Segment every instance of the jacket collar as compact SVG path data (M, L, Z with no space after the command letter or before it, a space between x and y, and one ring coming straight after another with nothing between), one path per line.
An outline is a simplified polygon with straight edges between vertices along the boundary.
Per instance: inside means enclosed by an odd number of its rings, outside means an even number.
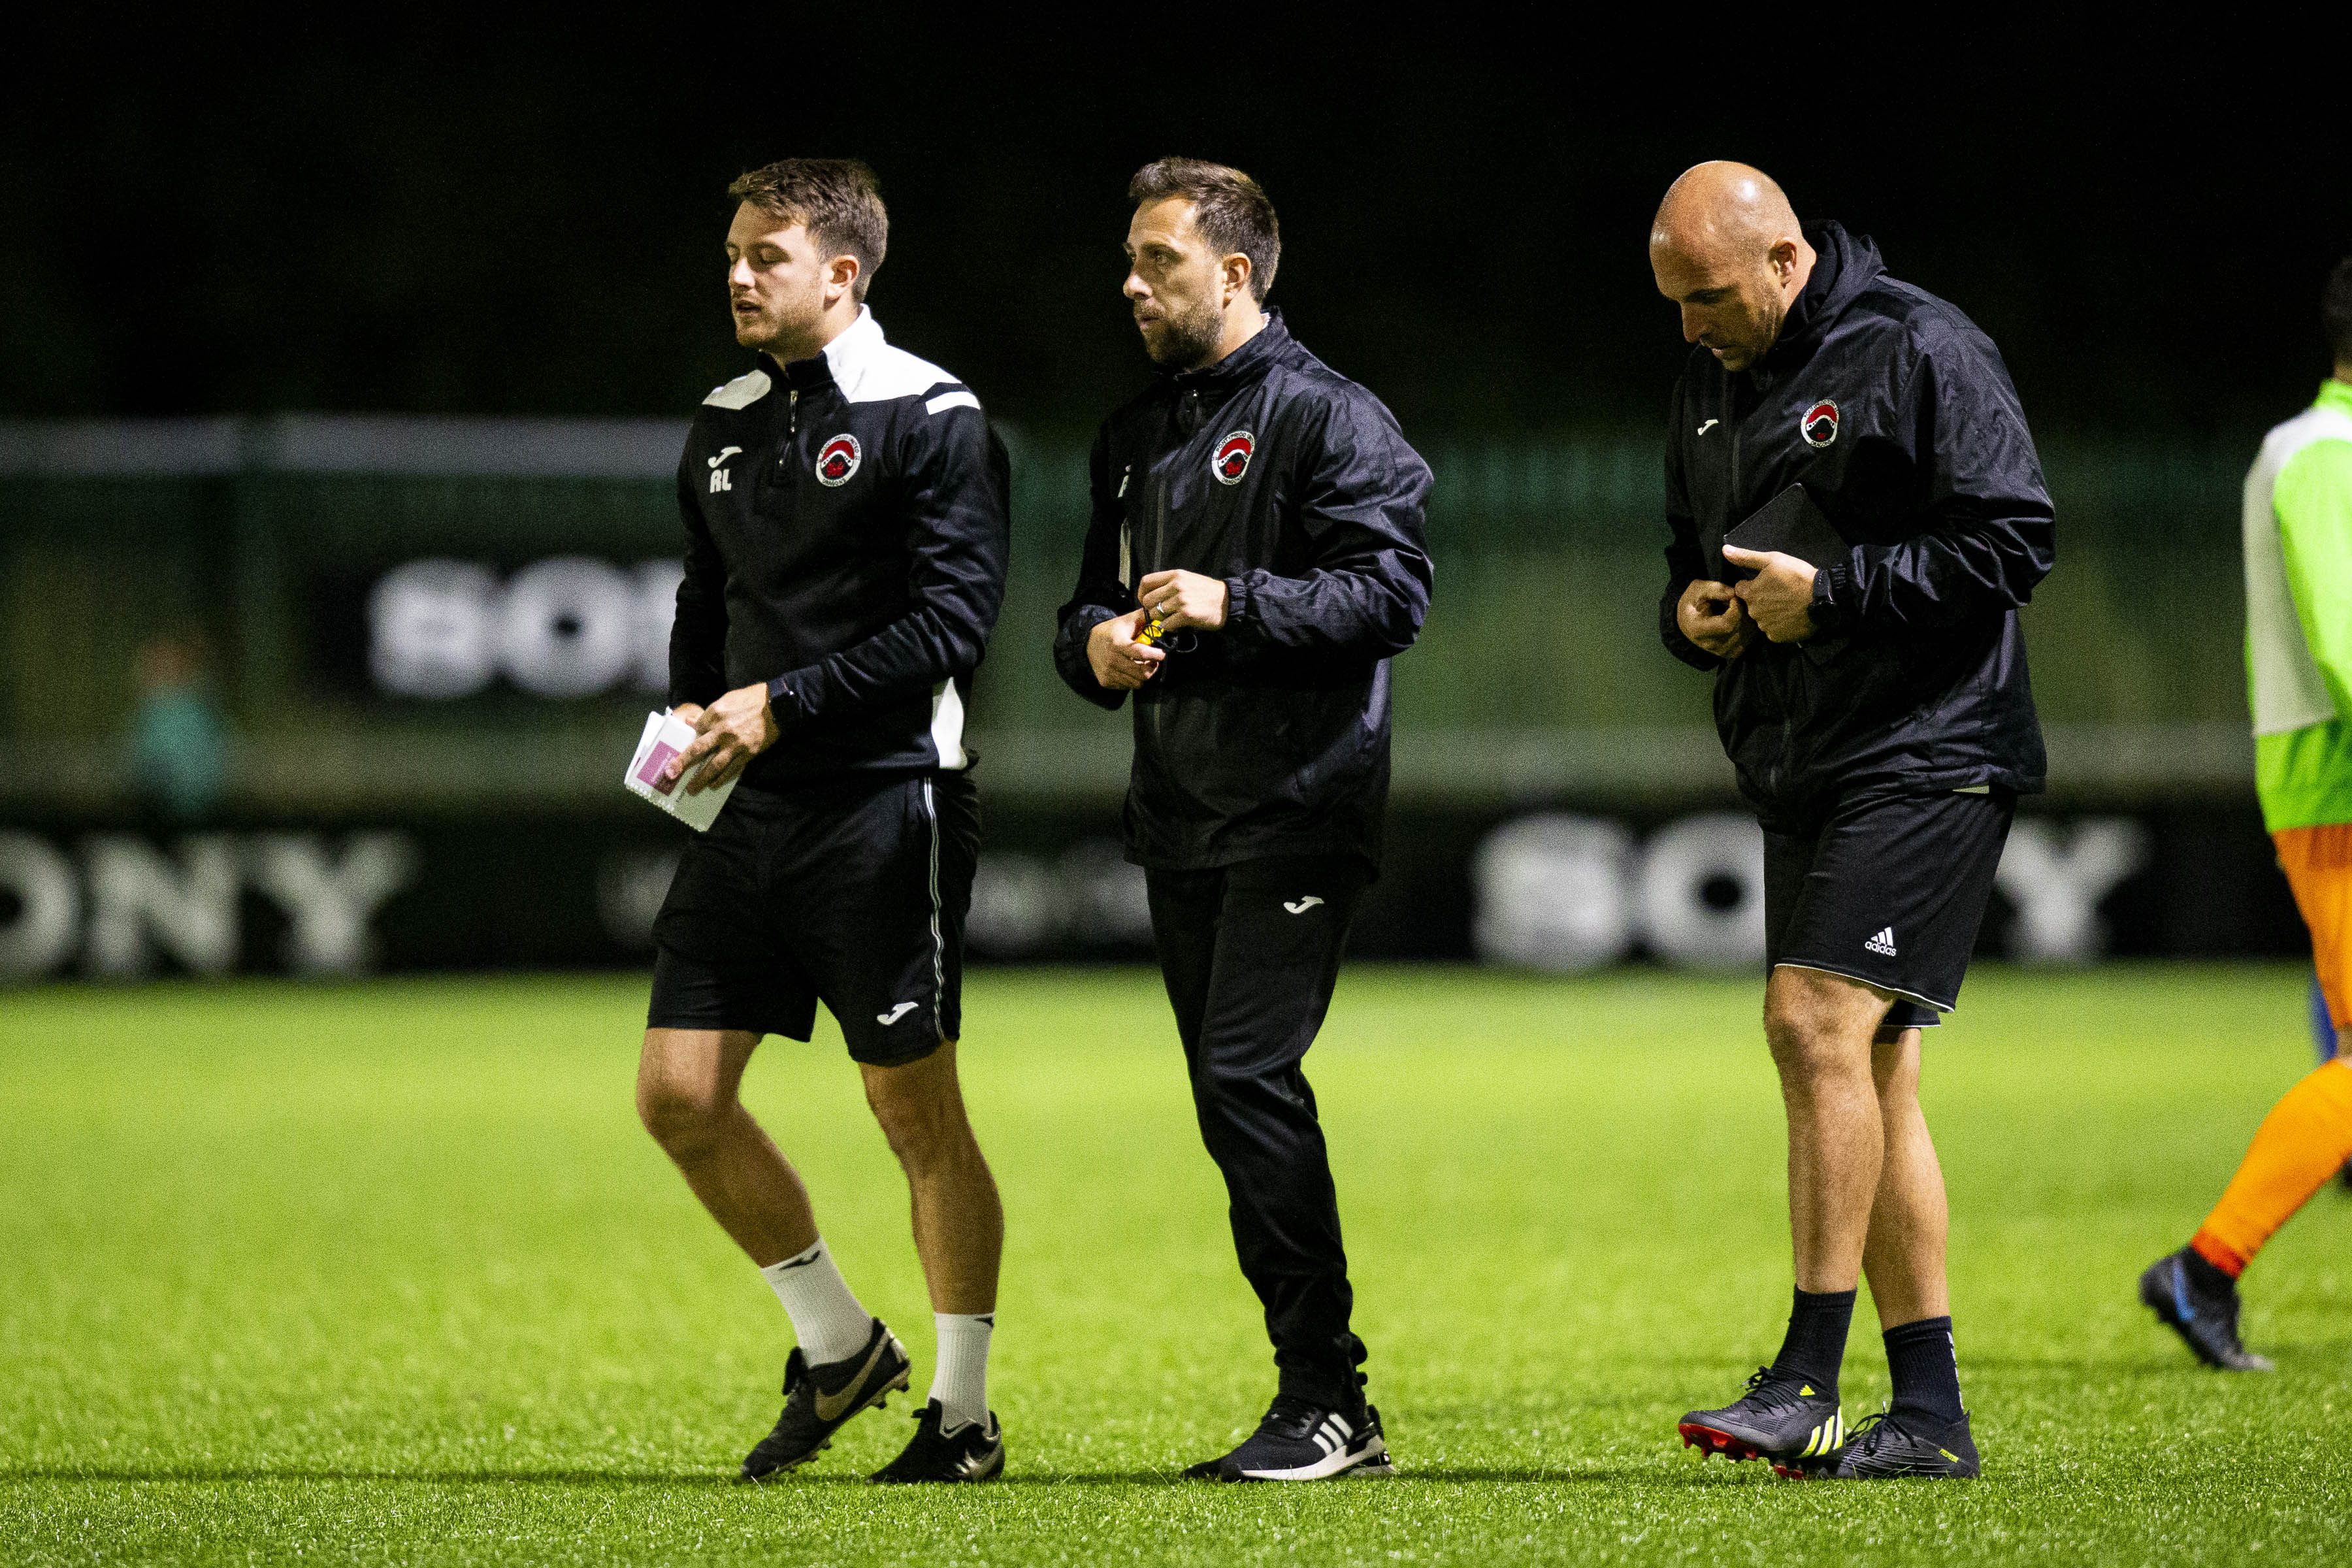
M1214 363L1202 368L1161 372L1164 378L1176 389L1184 391L1234 387L1262 376L1292 341L1278 308L1266 309L1265 326L1239 348Z
M1772 349L1764 357L1763 365L1777 370L1808 357L1856 298L1885 273L1884 264L1874 242L1867 237L1854 237L1834 221L1803 224L1801 231L1818 256L1806 285L1790 310Z
M2352 416L2352 384L2331 377L2321 384L2314 406L2332 408Z
M781 364L780 378L792 390L805 393L833 383L854 383L858 369L886 348L885 335L868 306L861 305L855 320L824 346L818 355Z

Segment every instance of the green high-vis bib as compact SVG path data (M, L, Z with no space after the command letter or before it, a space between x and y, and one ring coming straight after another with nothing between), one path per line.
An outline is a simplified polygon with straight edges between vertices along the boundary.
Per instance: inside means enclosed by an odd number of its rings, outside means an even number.
M2270 431L2245 484L2242 520L2248 614L2246 649L2250 704L2256 741L2257 786L2267 830L2352 822L2352 384L2330 379L2311 408Z

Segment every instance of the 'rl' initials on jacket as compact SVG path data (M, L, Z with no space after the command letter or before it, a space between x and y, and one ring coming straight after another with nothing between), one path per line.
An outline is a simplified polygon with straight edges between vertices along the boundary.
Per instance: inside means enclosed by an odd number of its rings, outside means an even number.
M708 704L727 691L765 682L782 739L747 765L744 786L773 789L845 773L906 773L968 766L962 730L971 681L1003 600L1008 557L1008 462L973 394L943 370L888 344L868 310L814 358L754 371L711 392L697 417L679 468L678 500L688 544L671 638L670 702Z

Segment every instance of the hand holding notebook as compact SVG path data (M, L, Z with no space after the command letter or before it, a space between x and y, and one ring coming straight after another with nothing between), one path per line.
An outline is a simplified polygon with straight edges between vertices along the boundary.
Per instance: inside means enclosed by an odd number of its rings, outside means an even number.
M1782 553L1797 557L1818 570L1844 556L1849 545L1800 483L1791 483L1756 512L1726 532L1724 546L1755 553ZM1752 577L1758 568L1732 563L1727 554L1726 568L1735 574L1730 580Z
M683 771L677 779L664 782L663 772L698 736L694 726L674 713L650 713L624 781L626 789L699 832L708 830L726 803L741 773L699 794L688 794L687 786L707 763L699 761Z
M1740 578L1734 590L1759 627L1774 643L1802 643L1816 630L1811 610L1817 572L1845 553L1846 542L1799 484L1791 484L1764 507L1725 534L1723 549L1726 567Z

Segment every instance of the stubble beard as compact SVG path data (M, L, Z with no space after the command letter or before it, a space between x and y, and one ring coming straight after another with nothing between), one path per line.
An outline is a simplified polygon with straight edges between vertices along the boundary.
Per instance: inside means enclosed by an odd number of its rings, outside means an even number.
M1776 343L1785 324L1787 310L1775 299L1766 304L1766 313L1759 313L1753 336L1736 345L1727 345L1740 357L1735 363L1729 353L1724 360L1727 369L1737 372L1744 372L1753 367L1768 355Z
M813 298L806 300L782 299L767 304L761 314L747 324L738 320L738 345L771 355L781 363L812 356L799 351L815 337L815 329L822 317L821 305ZM797 315L793 313L795 306L803 307Z
M1181 315L1163 315L1160 333L1156 346L1147 338L1147 352L1156 364L1181 369L1197 368L1213 357L1223 332L1223 313L1204 299Z

